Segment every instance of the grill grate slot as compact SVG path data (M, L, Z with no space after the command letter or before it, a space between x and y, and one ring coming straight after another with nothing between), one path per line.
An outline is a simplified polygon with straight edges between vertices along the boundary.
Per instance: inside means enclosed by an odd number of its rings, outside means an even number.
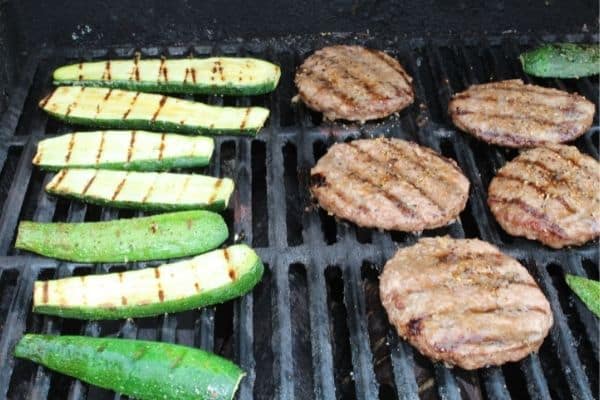
M7 111L0 121L0 295L0 400L34 398L105 399L126 398L82 383L33 364L8 357L23 332L109 336L157 340L197 346L231 358L249 373L240 386L239 399L377 398L386 399L441 398L496 399L597 398L598 372L598 321L565 286L563 271L598 279L598 242L563 251L551 250L531 241L509 236L497 225L486 204L488 183L499 168L519 152L483 143L453 128L446 111L450 96L472 84L517 77L530 82L577 91L598 103L598 77L570 81L533 79L523 74L517 57L520 51L549 38L502 36L467 40L407 39L333 35L325 36L196 44L192 46L97 49L58 49L41 52L28 61L14 87ZM244 55L270 59L283 67L278 91L257 97L181 96L218 105L260 105L271 109L270 121L256 138L218 136L211 166L190 171L235 179L236 189L224 217L232 233L227 244L240 240L255 245L267 268L263 280L250 295L222 305L170 315L128 320L85 322L30 313L32 281L75 275L104 273L156 266L159 262L118 264L76 265L31 256L12 248L19 220L54 221L93 221L140 216L145 213L86 205L46 195L42 189L53 175L30 166L36 144L43 135L88 129L48 119L36 103L51 90L51 72L58 64L111 57L132 57L137 50L145 57L164 55L177 56ZM412 244L421 236L447 235L458 237L482 237L523 261L550 300L556 323L539 354L500 367L468 372L432 363L397 336L387 319L378 297L378 275L383 264L398 248ZM310 169L333 143L382 135L416 141L455 159L472 183L469 201L458 221L446 227L417 234L362 229L334 218L312 204L308 188ZM387 50L399 59L414 79L416 103L397 116L361 125L323 121L321 115L290 101L296 93L293 83L294 70L313 50L335 42L366 43ZM598 114L592 130L574 143L582 150L598 158ZM570 35L569 41L598 41L598 36Z

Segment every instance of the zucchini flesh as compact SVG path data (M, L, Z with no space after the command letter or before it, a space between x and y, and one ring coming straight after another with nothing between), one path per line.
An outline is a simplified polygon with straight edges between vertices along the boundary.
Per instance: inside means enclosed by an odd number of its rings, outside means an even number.
M575 78L600 74L600 45L596 44L587 44L557 43L555 44L547 44L535 49L520 55L520 58L524 71L528 74L540 77L569 78Z
M189 136L141 131L98 131L96 132L77 132L43 140L39 142L36 154L33 159L33 163L45 169L56 170L64 167L116 169L142 171L165 170L176 168L187 168L205 166L209 163L214 147L214 142L212 138L201 136Z
M202 175L148 172L140 172L113 170L91 169L61 169L48 184L46 188L48 193L73 198L94 204L125 208L160 211L161 210L181 210L200 209L221 210L226 208L235 185L230 178L216 178Z
M61 67L55 70L53 75L54 83L58 85L81 85L125 89L149 92L237 95L254 95L267 93L275 89L280 77L280 68L272 63L262 60L251 58L217 57L201 59L196 58L176 59L149 59L141 60L137 57L131 60L111 60L74 64Z
M26 334L18 343L13 353L17 357L32 360L51 369L103 388L112 390L139 399L179 399L183 400L194 399L229 400L233 398L241 380L245 374L237 365L216 355L194 348L173 344L148 341L111 338L99 338L80 336L61 336Z
M262 278L264 268L259 257L249 246L241 244L203 254L194 258L153 268L100 275L93 275L35 282L34 289L34 312L72 318L96 320L153 316L168 313L184 311L224 302L242 295L251 290Z
M600 319L600 282L582 277L568 274L566 276L566 281L568 285L577 295L587 307L591 311Z
M40 106L51 115L59 119L73 123L107 128L126 129L146 129L170 132L201 134L256 134L264 124L269 114L269 110L261 107L224 107L212 106L197 102L162 95L103 88L67 86L60 86L40 102Z
M98 222L70 223L45 223L22 221L19 226L15 247L37 253L49 257L77 262L121 262L166 259L195 255L214 249L228 238L228 229L221 215L208 211L196 210L183 212L169 213L146 217Z

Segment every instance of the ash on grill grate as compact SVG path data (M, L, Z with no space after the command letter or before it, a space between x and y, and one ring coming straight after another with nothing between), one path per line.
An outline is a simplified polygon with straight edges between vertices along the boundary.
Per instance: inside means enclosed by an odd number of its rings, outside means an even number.
M408 399L420 398L476 399L541 398L597 398L598 372L598 321L568 290L561 274L568 272L598 279L598 242L556 252L526 239L510 237L498 227L486 204L487 187L495 172L518 152L487 145L454 129L445 112L451 95L473 83L512 78L578 92L598 103L598 77L570 81L530 79L522 74L517 55L539 38L502 36L459 41L386 38L337 34L163 48L53 49L34 55L22 69L23 76L16 82L7 113L0 121L0 400L38 398L102 399L115 395L10 356L13 346L24 332L141 338L186 344L217 352L237 362L249 373L240 386L239 399L308 398ZM132 57L137 50L145 57L164 55L171 56L248 55L272 60L284 68L279 87L274 93L257 97L181 96L218 105L262 105L271 109L271 118L257 138L218 137L210 168L193 171L236 178L237 190L224 216L232 233L228 243L236 239L255 245L267 268L263 280L250 295L223 305L166 316L116 321L83 322L30 313L31 291L33 280L143 268L156 263L77 265L35 257L13 250L12 245L19 220L56 221L92 221L137 216L143 213L92 206L47 196L42 189L52 174L32 168L30 161L38 139L47 134L63 133L79 128L49 119L37 108L37 101L51 89L51 72L56 66L72 61ZM365 230L337 220L311 204L308 188L309 170L333 142L380 135L398 137L418 142L457 160L472 184L469 202L458 221L446 227L422 233L427 236L477 237L493 242L525 264L550 300L556 323L539 354L500 367L468 372L433 364L399 338L389 324L378 297L379 267L400 247L416 242L417 234ZM394 117L361 125L322 121L322 116L290 101L296 91L293 85L294 70L314 49L340 42L361 44L390 51L414 78L415 104ZM598 114L592 130L574 143L583 151L598 157ZM543 40L598 41L598 36L572 35L563 38L549 37Z

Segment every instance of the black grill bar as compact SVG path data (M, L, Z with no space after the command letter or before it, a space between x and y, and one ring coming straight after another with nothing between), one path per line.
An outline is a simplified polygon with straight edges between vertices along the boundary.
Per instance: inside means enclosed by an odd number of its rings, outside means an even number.
M473 83L517 77L533 83L541 82L523 75L516 57L521 50L548 37L505 36L448 41L444 38L403 40L338 34L324 36L226 42L162 48L58 49L41 52L29 60L15 86L8 111L0 120L0 195L5 197L0 218L0 399L43 398L93 399L110 397L109 393L9 356L14 345L24 332L124 337L173 342L199 347L231 358L248 372L239 390L239 399L268 398L297 399L311 398L406 399L439 397L453 399L567 398L596 399L598 351L598 321L578 300L564 301L573 297L560 281L565 272L597 278L598 242L558 252L521 238L512 238L501 230L486 206L486 193L491 175L517 152L484 144L454 129L445 111L451 95ZM163 55L172 56L247 55L271 59L284 67L279 89L268 95L227 100L217 96L186 96L218 105L264 105L273 113L266 127L256 138L236 137L217 138L211 167L201 171L217 176L233 176L238 187L224 216L232 230L229 242L263 243L256 248L268 268L260 290L226 305L159 317L118 321L80 322L30 313L33 280L141 268L159 263L144 263L81 265L34 256L12 249L18 220L55 221L83 221L143 215L55 199L41 190L53 176L30 166L37 142L49 134L62 134L74 128L48 119L36 103L51 88L50 73L60 63L109 57L132 57L137 50L145 57ZM397 248L413 244L420 235L363 230L329 216L312 206L308 189L310 169L326 148L336 141L383 135L415 140L456 160L473 184L469 204L457 222L422 236L481 237L520 260L532 273L551 303L556 323L541 350L519 362L477 371L463 371L427 361L389 327L382 309L371 309L380 302L372 281ZM361 43L388 50L399 59L413 77L417 103L396 117L365 125L329 123L300 104L288 103L294 94L293 70L312 50L337 41ZM541 83L578 92L598 102L598 78L586 78L575 83L552 79ZM598 116L590 133L575 142L580 149L597 157ZM572 35L563 40L598 42L598 36ZM255 149L260 154L264 149L264 170L254 168ZM298 288L291 275L305 272L305 288ZM383 332L377 325L381 318L385 323ZM311 327L298 325L305 320Z

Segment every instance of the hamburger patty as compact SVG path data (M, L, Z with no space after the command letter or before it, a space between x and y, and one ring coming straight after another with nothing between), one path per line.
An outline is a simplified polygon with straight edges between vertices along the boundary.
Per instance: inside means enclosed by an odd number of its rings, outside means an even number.
M356 140L349 143L335 143L311 170L311 192L325 210L337 216L351 221L362 227L374 227L388 230L417 231L444 226L456 218L466 205L469 189L469 182L453 160L442 157L430 149L405 140L380 138Z
M553 323L553 317L548 301L526 269L516 260L502 253L489 243L475 239L453 239L446 237L420 239L414 246L401 249L386 264L380 278L380 297L389 319L400 335L418 349L425 356L467 369L473 369L522 359L530 353L538 350Z
M413 102L414 96L411 84L412 79L395 59L380 51L357 46L338 45L320 49L305 60L296 73L295 82L301 99L308 107L324 113L325 118L332 120L341 119L356 121L363 121L385 117L404 108Z
M534 147L546 144L571 141L585 133L591 126L595 110L594 104L581 96L554 89L526 84L517 79L476 85L454 96L449 104L449 113L456 126L484 141L498 145L517 148L526 147Z
M600 186L599 181L600 165L595 159L579 152L576 147L561 145L551 145L544 148L536 148L524 152L500 169L490 184L488 194L488 203L499 224L510 234L536 240L554 248L581 244L600 235Z

